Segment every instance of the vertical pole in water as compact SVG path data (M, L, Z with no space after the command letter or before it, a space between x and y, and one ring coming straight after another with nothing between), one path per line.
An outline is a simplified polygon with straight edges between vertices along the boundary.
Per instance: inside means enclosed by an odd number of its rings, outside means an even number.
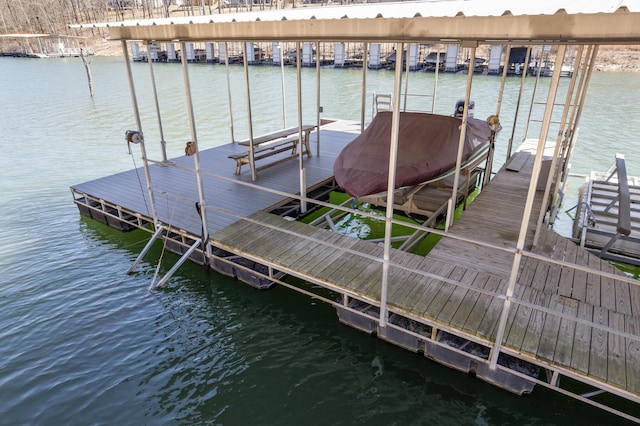
M168 162L166 150L166 142L164 138L163 128L162 123L157 90L154 72L152 62L151 55L149 51L149 44L147 41L147 57L149 65L150 72L150 76L153 92L156 110L160 136L161 140L161 151L164 164Z
M206 204L204 196L202 177L201 173L199 155L199 151L192 98L188 70L188 64L186 54L182 54L181 59L184 83L189 121L192 140L196 147L195 154L193 155L199 201L199 205L202 228L202 242L204 246L203 251L205 253L204 264L208 266L208 260L211 254L211 250L206 217ZM186 46L182 41L181 46L182 52L186 52Z
M520 228L515 253L503 308L499 322L494 345L489 356L490 364L490 368L495 369L497 365L498 358L500 353L511 302L514 293L516 281L520 264L529 222L532 212L538 178L540 173L546 140L552 116L552 112L561 72L561 67L555 67L548 91L548 95L535 158ZM566 50L566 45L562 44L558 48L557 57L563 58Z
M316 126L316 147L317 151L315 155L320 156L320 133L321 119L320 115L321 107L320 77L320 43L318 40L316 43L316 100L317 98L316 113L317 117L316 118L317 123Z
M452 195L449 201L446 220L445 230L448 230L452 224L456 205L462 160L465 140L471 89L473 77L473 67L475 63L476 46L471 47L470 63L468 72L464 106L460 134L459 142L456 161L456 167L452 191Z
M299 141L298 143L299 147L298 152L300 179L300 209L301 213L305 213L307 211L306 192L306 172L304 167L303 154L303 145L302 141L303 136L302 125L302 99L301 76L301 45L298 40L296 43L296 52L297 50L296 59L297 81L297 105L298 117L297 121L298 125L298 135Z
M255 181L257 178L257 174L255 170L253 133L252 120L251 98L250 95L250 85L248 67L248 62L247 53L246 42L242 42L243 50L243 61L245 81L246 90L247 110L248 123L249 137L249 157L250 165L252 176L252 181Z
M382 282L381 289L380 312L379 324L382 328L386 326L388 314L387 305L390 250L391 248L392 222L394 207L394 196L395 186L400 117L400 109L399 111L402 71L402 66L398 66L396 60L393 101L394 102L392 116L391 136L389 158L389 167L387 195L388 199L386 208L385 227ZM404 43L398 42L396 45L396 52L403 52Z
M232 104L232 97L230 79L229 63L228 52L228 44L226 41L224 44L225 65L227 85L228 99L230 118L231 123L230 127L231 135L232 142L235 142L234 125L233 111Z
M364 52L363 53L363 61L362 84L361 107L361 115L360 119L361 133L364 131L365 115L366 101L366 96L367 84L366 86L367 78L367 66L366 62L368 46L368 42L364 42L363 45Z
M287 128L286 111L286 96L285 86L284 63L284 52L282 42L280 42L280 61L281 81L281 85L282 107L282 112L283 128Z
M122 46L126 69L127 69L128 80L129 86L137 129L143 135L140 116L135 89L133 79L132 71L129 57L127 44L126 40L122 40ZM144 138L141 138L140 144L141 154L142 152L143 165L150 203L151 213L153 219L154 225L157 229L159 225L156 210L153 191L151 185L151 181L147 158L146 149L144 143Z

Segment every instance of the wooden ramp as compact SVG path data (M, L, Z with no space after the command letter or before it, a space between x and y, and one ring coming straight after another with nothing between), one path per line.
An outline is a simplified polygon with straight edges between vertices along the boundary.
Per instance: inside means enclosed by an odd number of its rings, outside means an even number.
M578 376L614 387L635 401L640 400L640 286L614 278L625 276L619 270L546 227L540 229L540 239L536 247L531 247L535 220L538 216L543 191L538 190L525 247L535 254L576 265L578 269L525 255L519 269L515 292L516 306L510 310L504 341L506 347L525 359L572 377ZM506 247L515 247L533 163L533 155L517 155L519 165L513 170L503 168L451 228L452 235L479 240ZM432 251L428 257L442 261L455 259L456 264L506 280L510 275L514 254L446 237ZM461 307L473 303L473 295L466 295ZM580 266L609 274L604 276L582 270ZM593 328L585 322L592 321L603 328ZM625 332L636 338L624 338ZM491 333L486 338L496 338Z

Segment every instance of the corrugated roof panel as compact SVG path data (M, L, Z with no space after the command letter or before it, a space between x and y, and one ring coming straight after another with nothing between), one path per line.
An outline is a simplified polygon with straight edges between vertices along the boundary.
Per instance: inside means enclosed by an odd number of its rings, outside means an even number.
M501 0L455 0L451 1L408 2L331 7L302 8L134 21L100 24L110 27L110 37L115 40L196 41L402 41L412 42L473 41L534 43L577 42L610 44L619 43L631 44L640 43L640 0L600 0L596 1L570 0L505 1ZM344 19L352 20L345 26Z
M379 17L388 18L411 18L417 15L424 17L453 17L459 15L470 16L501 16L508 12L515 16L534 15L552 15L561 10L571 14L613 13L623 6L632 12L640 12L640 0L599 0L595 1L575 0L547 0L525 1L483 0L437 0L433 1L365 4L348 6L305 7L281 10L269 10L184 17L159 18L106 23L79 24L72 27L94 27L199 24L211 23L252 22L259 21L266 22L317 19L374 19Z

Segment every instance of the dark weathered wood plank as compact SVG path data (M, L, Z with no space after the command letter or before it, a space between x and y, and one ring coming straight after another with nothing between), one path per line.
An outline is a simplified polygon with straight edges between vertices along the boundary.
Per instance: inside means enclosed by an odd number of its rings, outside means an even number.
M489 294L483 293L478 296L475 304L470 312L464 325L464 329L479 336L486 336L489 332L489 326L493 327L493 324L490 325L491 321L491 315L488 317L486 322L482 321L487 313L488 313L495 301L502 302L500 299L497 299ZM498 292L501 286L504 282L498 277L494 276L490 276L484 288L487 291L494 292Z
M585 374L589 373L589 367L592 327L589 325L578 323L575 326L574 341L570 365L573 370L579 371ZM577 317L588 321L593 321L593 306L587 303L579 302L578 307Z
M561 318L558 333L558 340L555 346L555 352L553 356L554 362L559 365L570 366L572 358L572 353L576 344L575 336L576 326L576 321L571 319ZM572 317L577 317L579 304L578 300L560 296L563 306L562 313Z
M608 333L608 348L607 381L623 388L626 388L627 369L626 366L626 357L625 338L611 332ZM623 331L625 330L624 319L624 314L609 311L609 326L613 329Z
M517 305L513 308L514 310L513 319L511 323L511 326L506 328L507 332L506 333L505 345L518 349L520 349L525 335L528 328L531 317L534 310L530 307L522 305ZM521 299L530 303L536 303L539 295L539 292L531 287L526 286L524 289Z
M462 328L466 322L477 301L481 294L480 291L468 290L455 313L450 320L449 324L455 327ZM481 272L476 275L476 276L472 283L469 283L475 288L484 289L491 275Z
M608 351L608 337L606 332L600 329L594 328L591 333L591 343L589 361L589 375L600 379L606 381L607 377ZM608 326L609 317L607 308L598 307L594 307L593 316L593 322L601 325Z
M546 313L536 309L531 318L523 340L521 348L523 352L535 355L537 354L540 342L543 327L546 317ZM538 300L538 306L547 306L551 299L551 295L546 292L540 292Z

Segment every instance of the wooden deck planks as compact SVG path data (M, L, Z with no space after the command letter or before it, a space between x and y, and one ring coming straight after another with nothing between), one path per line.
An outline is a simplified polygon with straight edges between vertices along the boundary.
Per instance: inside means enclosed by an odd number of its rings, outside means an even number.
M467 321L481 294L479 291L467 290L464 295L464 299L460 302L458 307L449 320L449 325L462 329ZM474 282L470 283L474 287L480 289L484 289L490 278L491 275L481 272L475 276ZM444 318L440 317L443 321Z

